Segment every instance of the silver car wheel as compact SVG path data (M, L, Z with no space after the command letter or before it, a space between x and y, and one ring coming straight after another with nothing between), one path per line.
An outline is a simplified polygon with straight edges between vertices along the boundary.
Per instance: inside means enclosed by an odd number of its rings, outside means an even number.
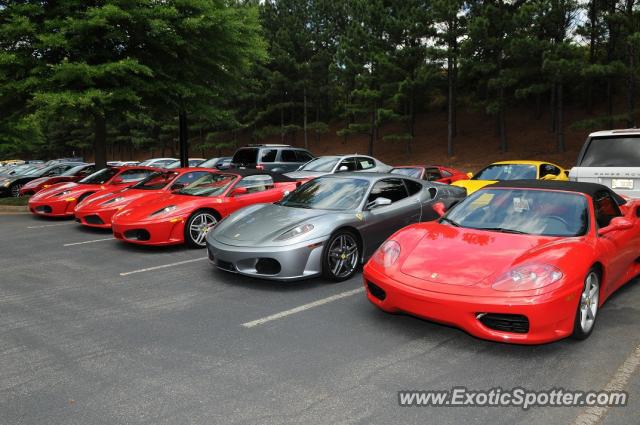
M328 250L328 265L333 275L338 278L343 278L353 273L357 265L359 254L357 241L349 234L342 234L333 240Z
M206 246L206 237L210 229L214 227L217 223L217 219L213 215L209 213L200 213L193 218L190 223L189 229L189 233L192 240L196 245L201 246Z
M589 333L594 324L598 309L599 295L599 280L598 276L595 272L591 271L587 276L582 294L580 300L580 324L581 330L585 333Z
M13 186L11 190L11 193L13 197L19 197L20 195L20 191L23 186L22 184L17 184Z

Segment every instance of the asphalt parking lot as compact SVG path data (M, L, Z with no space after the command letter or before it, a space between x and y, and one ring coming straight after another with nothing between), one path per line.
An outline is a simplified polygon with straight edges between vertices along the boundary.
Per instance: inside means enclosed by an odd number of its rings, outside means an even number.
M317 280L288 284L259 281L217 271L206 260L206 251L181 248L157 249L130 246L112 239L110 232L85 230L73 222L37 219L27 214L0 214L0 424L154 424L409 423L432 424L486 423L501 424L639 424L640 398L640 286L637 279L616 294L600 312L594 334L584 342L566 340L542 346L517 346L480 341L459 330L405 316L384 314L369 304L361 289L361 275L337 285ZM399 407L398 390L448 390L461 385L473 390L521 387L537 391L559 388L578 390L625 389L629 394L628 406L589 410L582 407L410 407Z

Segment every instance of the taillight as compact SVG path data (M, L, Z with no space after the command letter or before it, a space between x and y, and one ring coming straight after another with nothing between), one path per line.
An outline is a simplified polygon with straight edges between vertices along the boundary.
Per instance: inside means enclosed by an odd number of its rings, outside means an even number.
M264 170L264 166L262 165L256 165L256 169L259 170Z

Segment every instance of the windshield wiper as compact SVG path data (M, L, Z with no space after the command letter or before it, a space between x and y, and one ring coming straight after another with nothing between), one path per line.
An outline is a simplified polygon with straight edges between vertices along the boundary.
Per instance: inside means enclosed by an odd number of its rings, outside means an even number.
M450 224L455 227L460 227L460 224L446 217L441 217L440 220L440 222L446 222Z
M514 229L505 228L499 227L496 227L492 228L476 228L479 230L495 231L504 233L519 234L529 234L529 233L522 231Z

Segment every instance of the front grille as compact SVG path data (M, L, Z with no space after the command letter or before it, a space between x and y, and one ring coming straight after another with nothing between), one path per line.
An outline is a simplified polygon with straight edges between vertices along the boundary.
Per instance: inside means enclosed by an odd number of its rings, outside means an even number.
M35 209L36 212L43 213L52 213L52 209L50 206L46 206L46 205L44 206L37 206Z
M257 262L255 266L257 273L267 275L275 275L281 272L281 265L277 260L269 258L260 258Z
M523 315L511 314L483 313L479 313L476 317L483 325L491 329L500 331L525 334L523 333L528 333L529 329L529 321L527 317Z
M132 230L129 230L124 232L124 239L143 241L147 241L150 239L150 235L148 231L144 229L136 229Z
M218 259L216 263L217 267L224 270L234 272L236 271L234 266L233 263L221 260Z
M104 222L99 216L95 215L87 215L89 216L85 216L84 219L87 224L100 225L104 224Z
M384 301L386 297L386 293L383 289L369 281L367 281L367 287L370 293L376 298L382 301Z

